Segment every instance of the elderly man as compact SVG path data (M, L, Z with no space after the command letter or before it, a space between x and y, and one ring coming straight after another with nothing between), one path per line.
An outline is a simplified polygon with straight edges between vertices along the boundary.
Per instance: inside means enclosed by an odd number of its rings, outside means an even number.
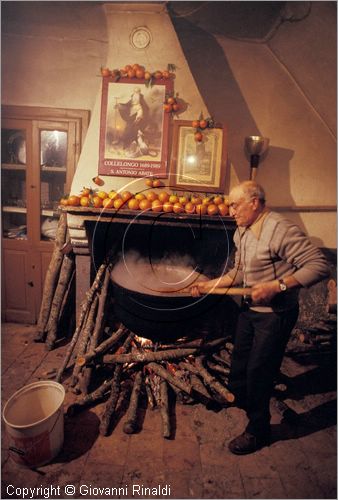
M238 228L234 236L236 251L234 267L224 276L205 282L199 283L191 289L192 296L198 296L202 293L207 293L214 287L230 287L238 285L251 288L251 296L244 298L236 331L229 382L229 387L235 395L238 406L246 410L248 420L248 424L244 432L229 443L229 448L232 453L239 454L251 453L270 443L270 416L269 405L274 383L279 371L287 343L298 316L298 295L300 287L308 287L327 277L329 270L324 257L297 225L267 208L265 204L265 194L263 188L254 181L246 181L232 189L230 196L230 214L235 218Z

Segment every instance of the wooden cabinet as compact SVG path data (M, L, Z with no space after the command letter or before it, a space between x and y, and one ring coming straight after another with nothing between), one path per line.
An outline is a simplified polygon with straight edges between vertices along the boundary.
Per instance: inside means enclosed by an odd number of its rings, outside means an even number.
M89 112L80 110L67 110L10 106L3 106L2 111L2 139L1 143L2 161L1 165L2 185L2 312L4 321L35 323L39 312L44 279L53 248L53 242L59 217L58 202L62 195L69 192L82 144L89 120Z

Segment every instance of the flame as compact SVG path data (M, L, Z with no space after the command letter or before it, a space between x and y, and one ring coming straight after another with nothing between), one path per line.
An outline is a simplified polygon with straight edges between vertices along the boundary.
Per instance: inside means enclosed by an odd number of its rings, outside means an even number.
M153 344L151 340L146 338L145 338L135 335L134 340L142 346L140 347L153 347Z

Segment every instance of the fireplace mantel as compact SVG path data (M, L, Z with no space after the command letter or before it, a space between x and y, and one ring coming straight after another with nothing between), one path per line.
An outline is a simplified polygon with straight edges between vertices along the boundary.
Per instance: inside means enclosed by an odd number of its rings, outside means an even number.
M142 212L125 209L120 210L108 209L73 207L64 207L61 210L67 213L67 219L71 243L75 252L79 254L89 254L88 241L88 237L85 225L86 221L109 224L119 223L128 224L133 224L162 225L174 227L181 227L185 225L194 228L199 228L215 230L223 230L225 229L233 231L235 227L235 223L232 217L228 216L215 216L191 214L191 215L185 213L177 214L160 212L160 213L146 211Z

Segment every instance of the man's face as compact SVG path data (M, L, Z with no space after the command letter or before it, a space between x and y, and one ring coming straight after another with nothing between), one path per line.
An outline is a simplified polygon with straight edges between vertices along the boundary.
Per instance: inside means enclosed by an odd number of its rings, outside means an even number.
M230 215L236 220L237 225L242 227L246 227L252 224L256 219L259 214L258 208L259 204L257 198L250 199L240 188L235 188L230 192L229 199L230 203L229 208Z

